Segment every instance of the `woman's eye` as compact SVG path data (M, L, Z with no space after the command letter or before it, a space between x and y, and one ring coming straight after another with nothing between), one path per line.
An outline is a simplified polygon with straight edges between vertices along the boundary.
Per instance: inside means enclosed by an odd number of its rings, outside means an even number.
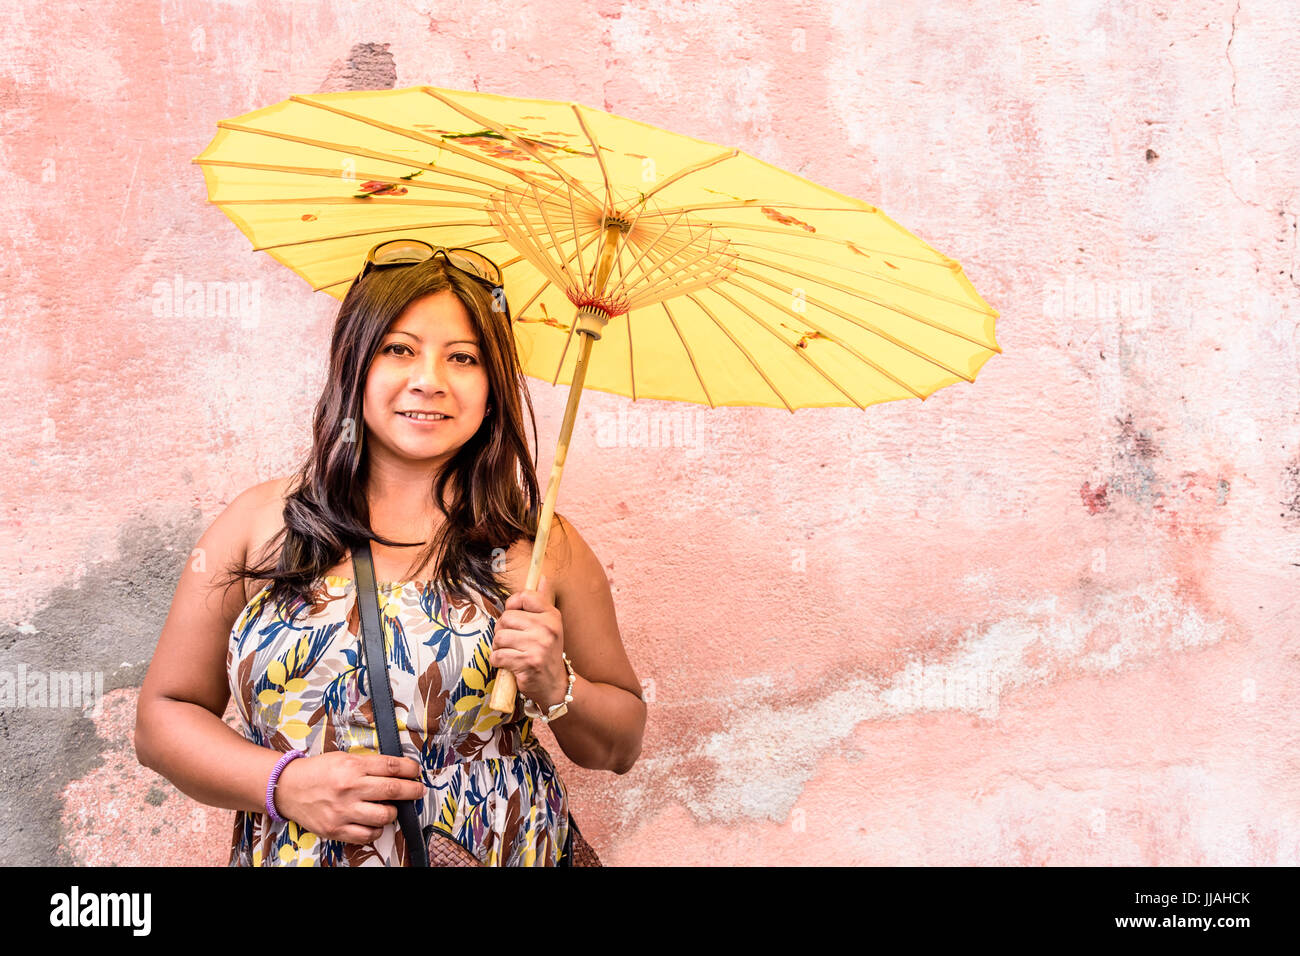
M411 348L403 343L393 343L383 348L383 354L411 356L415 354ZM477 359L472 353L454 353L451 358L455 364L470 365L477 364ZM397 352L398 349L407 350L402 353Z

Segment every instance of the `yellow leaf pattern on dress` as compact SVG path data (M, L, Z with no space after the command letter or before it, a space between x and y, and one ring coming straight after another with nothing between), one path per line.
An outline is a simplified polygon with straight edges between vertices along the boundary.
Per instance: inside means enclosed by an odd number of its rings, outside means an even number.
M455 818L455 802L452 796L448 794L443 802L441 811L440 820L447 828L449 833Z

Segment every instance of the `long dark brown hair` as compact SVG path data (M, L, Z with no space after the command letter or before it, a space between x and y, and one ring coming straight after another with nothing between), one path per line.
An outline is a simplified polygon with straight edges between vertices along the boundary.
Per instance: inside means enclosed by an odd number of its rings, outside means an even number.
M489 385L490 413L431 484L431 499L447 517L415 566L420 569L436 556L436 581L450 593L468 594L471 588L493 601L499 612L510 592L496 575L493 561L521 536L535 536L541 510L535 457L530 468L523 413L526 401L536 447L536 418L507 315L493 291L436 257L418 264L374 269L348 290L334 321L327 381L315 408L312 447L285 497L283 527L264 549L274 555L255 566L242 562L230 569L231 582L248 578L270 581L269 601L289 600L300 611L310 600L311 586L346 555L353 540L369 539L394 548L413 544L385 539L372 530L366 492L369 468L363 401L368 370L387 331L414 300L450 289L463 303L478 334Z

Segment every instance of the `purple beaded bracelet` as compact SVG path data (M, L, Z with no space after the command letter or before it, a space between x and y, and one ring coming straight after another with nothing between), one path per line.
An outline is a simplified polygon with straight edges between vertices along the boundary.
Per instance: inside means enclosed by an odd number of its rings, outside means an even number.
M285 819L278 814L274 802L274 789L279 777L285 766L296 758L306 756L304 751L295 749L282 755L270 775L266 792L266 808L271 819L277 823L286 823Z

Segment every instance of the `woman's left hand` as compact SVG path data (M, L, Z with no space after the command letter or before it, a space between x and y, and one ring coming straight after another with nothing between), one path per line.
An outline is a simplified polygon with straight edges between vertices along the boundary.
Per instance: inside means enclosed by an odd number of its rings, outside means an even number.
M569 677L562 658L564 646L562 617L554 601L554 593L546 576L542 575L537 590L524 590L511 595L495 624L492 651L487 659L491 666L509 670L514 674L519 691L544 710L564 699Z

